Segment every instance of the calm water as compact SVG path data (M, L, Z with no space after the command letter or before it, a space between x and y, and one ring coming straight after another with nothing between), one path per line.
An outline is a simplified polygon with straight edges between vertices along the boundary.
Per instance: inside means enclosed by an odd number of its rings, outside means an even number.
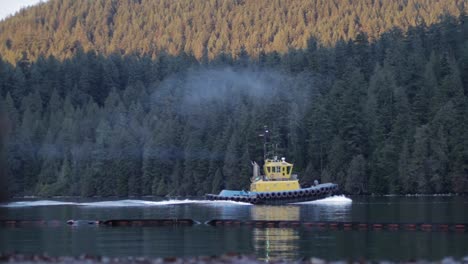
M233 252L255 255L260 259L268 260L279 259L297 260L301 258L314 256L331 260L342 259L406 260L413 259L437 260L449 255L458 258L468 255L468 232L372 231L317 230L302 228L213 227L202 224L191 227L97 227L93 226L73 227L61 224L57 226L44 227L0 228L0 252L41 253L45 252L51 255L79 255L85 253L95 255L120 256L185 256L216 255ZM69 203L55 203L48 201L14 202L0 206L0 219L53 220L86 219L101 220L123 218L189 218L202 222L217 218L233 219L326 221L399 222L468 222L468 197L350 197L336 197L329 199L305 204L280 206L263 206L224 202L180 201L147 201L131 200L98 202L94 201L73 201Z

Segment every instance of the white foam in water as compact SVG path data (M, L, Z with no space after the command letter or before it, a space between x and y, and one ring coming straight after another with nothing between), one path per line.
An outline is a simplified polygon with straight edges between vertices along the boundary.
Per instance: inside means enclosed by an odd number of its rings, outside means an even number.
M222 201L211 201L205 200L203 201L197 201L199 202L212 205L252 205L252 204L244 202L228 201L230 200Z
M0 206L5 207L28 207L43 206L47 206L66 205L73 205L77 203L69 202L58 201L46 200L40 200L38 201L23 201L13 202L2 205Z
M133 207L156 206L161 206L170 205L183 204L194 203L198 202L194 200L190 200L186 199L187 200L175 200L157 201L135 200L130 200L108 201L95 202L81 203L77 204L81 206L96 207Z
M343 196L345 195L340 195L338 196L333 196L318 200L304 202L296 203L294 204L308 204L327 205L332 205L330 206L339 205L349 205L353 202L352 201L350 198Z
M72 205L88 207L138 207L161 206L172 205L197 203L198 204L206 204L239 205L251 205L251 204L242 202L228 201L219 201L197 200L191 200L187 199L183 200L174 200L156 201L138 200L126 199L128 200L108 201L91 202L79 203L47 200L31 201L23 201L13 202L5 204L1 204L0 207L26 207L45 206L68 205Z
M48 200L30 201L23 201L13 202L1 205L0 207L24 207L45 206L68 205L73 205L91 207L138 207L157 206L161 206L183 204L190 204L194 203L212 205L253 205L249 203L232 201L220 201L198 200L190 200L188 199L182 200L149 201L145 200L134 200L129 199L125 200L92 202L80 203ZM340 196L334 196L325 198L319 200L295 203L293 204L305 204L328 205L332 206L349 205L353 202L351 199L342 195Z

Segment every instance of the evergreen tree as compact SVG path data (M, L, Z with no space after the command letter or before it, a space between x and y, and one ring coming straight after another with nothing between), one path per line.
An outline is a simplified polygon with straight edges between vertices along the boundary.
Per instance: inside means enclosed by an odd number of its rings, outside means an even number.
M239 141L240 141L239 135L235 130L232 135L229 143L227 147L225 157L223 170L223 174L225 178L226 184L226 189L242 189L246 187L242 185L241 169L240 165L241 162Z
M211 193L217 193L224 188L224 181L221 169L218 168L216 171L212 184L211 189Z
M401 193L415 193L416 191L416 181L412 176L410 173L410 155L407 140L405 140L403 144L402 149L399 156L398 167L398 172L400 180L399 181L401 184Z
M428 126L423 126L416 129L415 137L414 150L411 157L411 162L409 165L409 174L417 184L415 191L419 193L428 193L431 191L430 180L430 168L432 164L429 159L430 149L430 145L428 132L429 128Z
M367 180L366 163L364 158L362 155L358 155L353 158L347 171L347 176L345 185L344 190L349 193L358 194L366 193L366 184Z

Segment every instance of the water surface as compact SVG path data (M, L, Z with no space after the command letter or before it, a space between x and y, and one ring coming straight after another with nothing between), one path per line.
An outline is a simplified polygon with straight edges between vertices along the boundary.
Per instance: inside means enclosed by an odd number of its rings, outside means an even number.
M418 259L437 260L447 256L459 258L468 255L468 233L461 232L379 231L369 231L318 230L303 228L213 227L201 224L190 227L108 227L86 226L71 227L62 223L70 219L100 220L130 218L191 218L201 223L213 219L266 220L335 221L384 222L429 222L468 223L468 201L466 197L443 196L438 197L334 197L319 201L279 206L251 205L243 203L229 202L216 202L196 200L173 200L169 201L143 200L98 201L94 200L17 201L0 205L0 218L5 219L42 220L59 220L57 225L25 227L18 228L8 227L0 228L0 252L41 253L45 252L51 255L76 255L85 254L115 256L147 256L151 257L217 255L232 252L255 255L260 259L268 260L279 259L295 260L313 256L330 260L347 259L400 260Z

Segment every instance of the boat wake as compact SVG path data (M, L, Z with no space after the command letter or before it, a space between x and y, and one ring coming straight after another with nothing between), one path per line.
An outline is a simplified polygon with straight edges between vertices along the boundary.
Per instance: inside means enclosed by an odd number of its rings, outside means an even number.
M82 203L76 204L80 206L93 207L140 207L161 206L183 204L195 203L194 202L193 200L171 200L159 201L137 200L133 200L129 199L130 200L107 201L93 202Z
M48 200L28 201L18 201L0 205L0 207L16 208L44 206L64 206L97 207L107 207L105 208L114 207L140 207L163 206L190 204L201 204L217 206L218 205L253 205L249 203L232 201L224 201L194 200L189 199L179 200L174 199L172 200L155 201L126 199L127 200L108 201L86 202L72 202ZM336 206L345 205L349 205L353 202L350 198L343 196L333 196L318 200L295 203L293 204L304 204L327 205Z
M340 206L345 205L349 205L352 203L352 199L349 198L343 195L335 195L337 196L333 196L322 199L311 201L310 201L295 203L293 204L308 204L321 205Z
M247 203L228 201L216 201L198 200L194 200L186 199L184 200L173 200L157 201L135 200L106 201L85 203L79 203L78 206L97 207L142 207L159 206L163 206L185 204L220 204L224 205L228 204L237 205L251 205Z
M202 200L204 201L198 201L201 203L211 205L252 205L251 203L241 202L232 201L228 200L220 201L208 201Z
M0 207L10 207L14 208L18 207L29 207L44 206L48 206L67 205L74 205L77 203L71 202L58 201L48 200L40 200L36 201L23 201L13 202L5 204L0 205Z
M231 201L219 201L197 200L183 199L185 200L168 200L160 201L138 200L127 199L125 200L109 201L87 202L73 202L57 201L49 200L27 201L21 201L13 202L5 204L1 204L0 207L16 208L27 207L68 205L84 207L97 207L101 208L106 207L106 208L113 207L141 207L162 206L166 206L184 204L197 204L220 205L251 205L247 203Z

